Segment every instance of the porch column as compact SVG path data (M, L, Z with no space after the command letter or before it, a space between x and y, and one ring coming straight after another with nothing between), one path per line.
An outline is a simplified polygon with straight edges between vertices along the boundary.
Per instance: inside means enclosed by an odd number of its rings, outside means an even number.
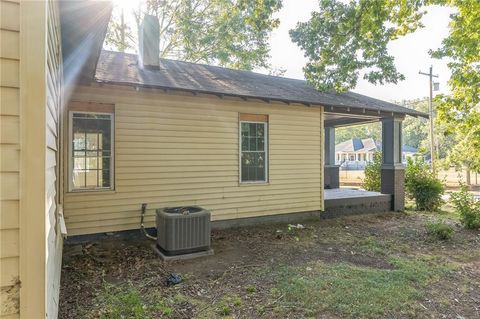
M392 211L404 211L405 193L405 169L401 159L402 141L402 125L403 117L382 118L382 155L383 161L381 169L381 194L392 194Z
M325 127L325 154L324 177L324 188L326 189L339 188L339 165L336 165L335 160L335 127Z

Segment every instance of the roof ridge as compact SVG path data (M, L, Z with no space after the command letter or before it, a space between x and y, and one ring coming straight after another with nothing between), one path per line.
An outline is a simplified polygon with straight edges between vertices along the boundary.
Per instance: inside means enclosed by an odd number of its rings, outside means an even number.
M308 82L304 79L300 79L282 76L279 76L261 73L250 70L236 69L234 68L215 65L204 63L199 63L169 58L159 58L159 61L170 61L176 63L190 64L191 65L208 67L209 68L216 68L224 70L228 70L236 72L241 72L258 75L266 77L282 79L284 80L297 81L304 83ZM109 53L127 55L138 58L138 53L131 53L102 49L102 51ZM333 94L337 92L323 92L321 93Z

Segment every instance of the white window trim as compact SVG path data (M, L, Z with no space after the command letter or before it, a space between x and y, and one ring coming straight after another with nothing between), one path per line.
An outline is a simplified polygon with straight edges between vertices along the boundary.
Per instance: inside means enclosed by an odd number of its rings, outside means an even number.
M269 184L269 174L268 176L269 170L269 133L268 131L269 127L268 122L260 121L248 121L241 120L239 123L239 132L238 137L239 135L239 183L247 185L250 184ZM246 123L265 124L265 141L264 145L265 157L266 157L265 162L265 180L259 181L242 181L242 138L241 134L242 130L242 123Z
M69 111L69 117L68 140L68 178L69 192L73 193L90 192L101 192L110 191L114 190L115 160L115 129L114 131L115 114L106 112L98 112L76 111ZM73 141L73 113L90 114L109 115L111 124L111 149L110 160L111 164L110 171L110 187L94 187L77 189L73 187L73 151L72 147Z

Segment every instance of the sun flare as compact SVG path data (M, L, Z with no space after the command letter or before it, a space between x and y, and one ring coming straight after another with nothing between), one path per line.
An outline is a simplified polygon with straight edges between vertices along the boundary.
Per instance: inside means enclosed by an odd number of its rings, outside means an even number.
M142 0L111 0L114 6L120 9L127 10L125 11L136 9L141 4Z

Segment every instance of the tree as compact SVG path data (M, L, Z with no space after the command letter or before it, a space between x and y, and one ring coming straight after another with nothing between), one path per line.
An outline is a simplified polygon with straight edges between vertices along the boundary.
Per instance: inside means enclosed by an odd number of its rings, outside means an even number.
M133 35L131 27L125 22L125 14L123 9L121 10L113 10L112 16L105 38L106 44L115 47L118 51L125 52L126 50L133 49L135 43L135 39Z
M338 92L356 87L360 71L364 71L364 78L370 82L382 84L386 82L396 83L405 77L397 71L394 62L394 58L388 54L387 46L390 41L414 31L421 26L420 20L424 13L419 11L422 1L416 0L393 1L389 0L363 0L346 2L339 0L319 0L319 12L313 12L309 21L298 24L290 33L293 42L299 45L309 60L304 69L305 76L308 82L322 91L334 90Z
M430 5L435 4L455 7L458 11L451 15L450 34L443 42L441 48L431 52L433 58L448 58L452 74L449 84L453 93L449 96L439 96L437 100L438 123L445 138L456 141L453 148L447 151L447 158L455 162L464 158L463 154L468 154L468 161L462 162L480 173L480 12L480 1L476 0L359 0L346 3L340 0L319 0L319 11L313 13L309 21L297 24L296 28L290 31L291 39L299 45L309 60L304 69L306 80L321 91L343 91L354 88L360 75L372 83L381 84L388 82L395 83L404 78L395 67L393 57L388 54L387 46L390 41L414 31L422 26L421 19Z
M371 123L367 124L337 128L335 131L335 142L336 144L355 138L364 139L368 138L372 138L376 141L381 141L382 132L381 131L381 123Z
M256 67L268 68L269 48L268 39L272 30L278 27L280 21L272 16L282 7L282 0L147 0L134 14L138 29L143 15L147 13L155 16L159 19L160 27L160 57L171 57L189 62L214 64L233 68L250 70ZM111 24L109 32L115 28L115 24Z
M410 146L417 148L422 148L429 149L429 131L428 120L423 118L417 117L406 117L402 124L403 132L403 143ZM428 100L415 100L413 101L406 101L404 105L421 112L428 113Z
M438 120L444 127L444 135L452 137L455 141L447 157L448 163L458 166L464 166L469 170L480 172L480 0L450 1L457 7L458 11L452 18L450 25L450 35L443 42L443 47L431 53L434 58L449 58L448 65L452 72L449 82L452 92L450 96L441 95L437 97Z

